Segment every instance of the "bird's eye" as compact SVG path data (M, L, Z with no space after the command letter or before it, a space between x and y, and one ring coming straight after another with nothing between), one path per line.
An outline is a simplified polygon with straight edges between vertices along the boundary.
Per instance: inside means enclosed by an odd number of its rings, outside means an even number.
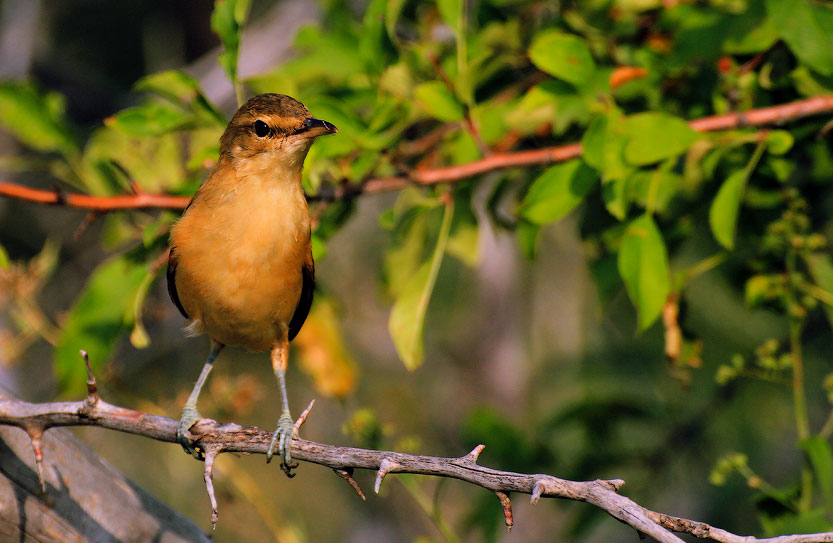
M270 133L270 129L268 125L264 121L260 120L256 120L253 125L254 131L257 136L262 138L266 136Z

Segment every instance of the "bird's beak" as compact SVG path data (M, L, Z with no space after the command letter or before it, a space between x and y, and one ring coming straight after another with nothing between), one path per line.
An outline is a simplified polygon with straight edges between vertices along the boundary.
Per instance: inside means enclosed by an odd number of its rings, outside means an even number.
M337 128L332 124L326 121L313 118L306 118L304 123L294 134L309 138L319 137L318 136L336 133L338 132Z

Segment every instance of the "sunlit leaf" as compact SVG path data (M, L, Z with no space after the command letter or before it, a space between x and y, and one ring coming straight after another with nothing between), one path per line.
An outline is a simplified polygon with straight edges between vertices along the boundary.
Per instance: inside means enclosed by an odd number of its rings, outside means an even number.
M471 268L476 266L480 258L480 229L477 216L472 208L471 201L472 196L470 190L461 190L455 196L455 211L450 231L447 252Z
M787 153L792 148L794 141L794 136L789 132L785 130L773 130L768 133L767 132L766 141L768 145L767 149L769 153L780 155Z
M160 271L165 266L160 266L156 269L148 269L146 274L137 287L133 302L133 328L130 334L130 341L133 346L139 349L145 348L150 345L150 338L144 327L143 318L143 307L150 288Z
M535 37L529 50L530 59L540 69L552 75L569 83L579 86L588 81L595 70L595 63L584 40L574 35L552 30L546 30Z
M462 10L462 0L437 0L437 4L440 14L444 21L453 31L457 31Z
M798 59L814 70L823 75L833 75L833 48L830 43L830 38L833 34L833 8L829 4L808 0L766 0L766 6L769 17L791 50Z
M408 282L394 304L389 321L389 330L398 354L408 370L414 370L422 364L424 352L423 337L423 327L428 306L447 244L454 209L453 200L446 205L440 230L434 252L430 260L424 263Z
M600 171L604 180L619 179L625 177L634 168L625 163L624 156L625 147L628 142L628 136L625 130L624 118L617 109L606 115L597 117L591 122L582 139L582 156L589 165Z
M804 259L809 269L811 276L818 287L829 293L833 293L833 261L829 254L824 253L806 254ZM833 306L826 303L822 305L832 328L833 326Z
M189 105L197 113L205 114L205 117L225 127L226 119L204 96L197 79L179 70L167 70L148 75L137 82L135 86L137 90L149 92L174 100L183 105Z
M628 225L621 243L618 259L618 270L625 283L628 293L638 312L640 331L648 328L658 317L670 291L670 277L667 253L664 241L652 218L646 214L634 220Z
M413 218L407 230L395 246L386 253L384 262L385 276L388 293L395 298L399 297L405 290L409 282L421 265L424 256L428 231L427 222L428 216L423 213Z
M105 121L107 125L119 130L132 137L143 137L156 136L180 127L192 121L194 117L172 104L158 100L147 100L140 105L123 110Z
M518 214L525 219L533 223L542 224L558 220L574 209L596 185L598 178L595 172L580 160L575 159L562 164L552 166L536 179L530 188L519 209Z
M179 101L186 102L194 100L197 96L199 92L199 83L197 79L179 70L167 70L148 75L139 80L135 85L136 89L155 93L168 96L174 98Z
M301 369L310 376L317 391L324 396L342 398L350 394L355 387L357 375L357 364L347 348L335 304L330 298L318 293L308 317L293 343L300 351Z
M631 201L630 186L630 177L616 178L606 181L602 185L602 200L608 212L613 216L621 221L625 220L627 216Z
M833 452L827 440L818 436L812 436L799 441L799 445L803 450L809 460L813 470L818 487L824 499L826 505L828 509L833 507Z
M798 514L791 511L776 516L760 515L759 518L764 531L764 536L768 537L772 537L783 534L807 534L827 532L833 530L833 524L829 521L823 508L815 508Z
M368 69L374 72L380 71L384 68L387 58L386 44L388 38L384 19L386 11L387 0L371 0L365 7L363 26L358 45L358 51Z
M744 169L733 172L724 182L712 203L709 215L709 222L715 238L720 244L729 249L733 248L739 212L747 182L751 174L761 157L766 147L766 142L759 142L755 152Z
M122 332L126 330L132 319L132 304L140 284L147 274L146 266L125 256L119 256L103 262L92 274L80 296L71 309L62 330L59 342L55 349L55 369L61 390L73 394L81 392L86 381L86 372L78 350L87 350L93 368L99 368L108 362L120 340Z
M385 21L386 30L391 41L396 41L396 25L401 14L402 10L406 3L406 0L389 0L386 4Z
M240 41L243 26L247 18L250 0L215 0L214 9L211 16L211 28L219 37L223 45L224 49L218 58L218 63L222 66L229 78L233 81L237 81L237 66Z
M709 221L711 228L716 240L727 249L733 249L739 210L747 178L743 169L732 173L721 186L710 208Z
M48 152L58 152L68 156L75 156L78 151L78 144L71 128L64 114L64 99L58 94L41 94L30 84L5 81L0 83L0 123L4 129L11 133L22 143L36 150Z
M522 219L519 220L515 230L516 240L523 255L526 259L530 260L534 259L536 255L539 236L541 226Z
M441 81L431 81L418 85L414 90L414 95L418 103L432 116L442 121L449 122L458 121L463 118L463 107L456 99L449 89Z
M701 136L689 126L684 120L664 113L654 112L648 112L629 116L626 120L624 129L628 139L624 153L625 158L630 164L641 165L650 164L680 154Z

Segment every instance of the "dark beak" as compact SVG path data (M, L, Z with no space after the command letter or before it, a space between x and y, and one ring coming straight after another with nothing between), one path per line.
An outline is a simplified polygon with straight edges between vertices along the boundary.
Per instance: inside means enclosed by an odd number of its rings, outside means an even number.
M295 134L302 135L309 138L317 137L323 135L332 134L338 132L337 128L332 124L326 121L313 118L306 118L304 124L299 129L295 131Z

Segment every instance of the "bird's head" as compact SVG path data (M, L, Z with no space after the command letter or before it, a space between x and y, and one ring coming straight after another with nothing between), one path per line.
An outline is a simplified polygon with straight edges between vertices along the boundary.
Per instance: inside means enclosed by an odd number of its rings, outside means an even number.
M283 162L287 165L301 166L311 144L316 137L337 132L336 127L328 122L314 118L302 103L286 95L271 93L254 96L239 108L228 125L220 140L220 154L233 160L251 158L267 153L275 159Z

